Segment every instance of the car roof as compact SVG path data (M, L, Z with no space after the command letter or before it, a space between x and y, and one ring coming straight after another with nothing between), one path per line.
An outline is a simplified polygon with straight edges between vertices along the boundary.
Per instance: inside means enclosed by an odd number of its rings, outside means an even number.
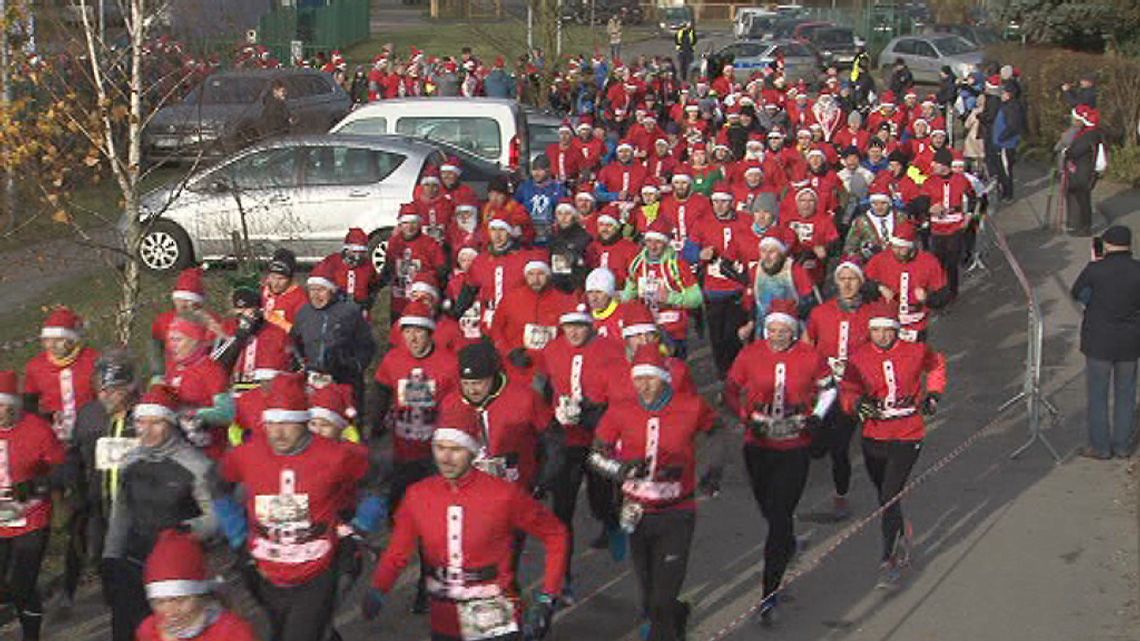
M292 147L330 145L335 144L348 144L352 146L387 151L393 151L408 154L428 154L438 149L430 142L411 137L398 135L324 134L307 134L286 136L253 145L249 149L254 150Z
M459 107L467 109L476 108L498 106L514 109L520 109L519 103L513 99L491 98L445 97L409 97L401 98L387 99L366 104L359 107L351 112L350 116L356 114L366 114L370 111L383 111L396 106L421 104L444 105Z

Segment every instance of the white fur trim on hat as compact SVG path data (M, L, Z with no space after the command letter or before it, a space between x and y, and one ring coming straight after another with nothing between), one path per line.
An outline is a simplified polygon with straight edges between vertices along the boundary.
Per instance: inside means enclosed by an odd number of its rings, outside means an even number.
M631 369L631 377L648 376L652 376L660 379L668 383L672 382L671 374L665 369L651 364L636 364Z
M474 247L466 246L459 249L457 253L457 257L462 257L465 253L469 253L473 254L477 256L479 252Z
M462 174L461 170L458 166L453 164L445 163L440 166L440 172L450 172Z
M397 220L399 224L408 223L418 223L422 222L420 215L417 213L407 213L399 216Z
M185 290L174 290L171 294L172 299L179 300L185 300L197 303L205 303L205 297L199 293Z
M408 287L408 294L417 292L429 294L438 300L440 297L440 293L438 289L428 283L422 282L414 282ZM473 249L468 247L463 249L468 249L472 251L476 251ZM462 253L462 248L459 253Z
M571 324L575 323L592 325L593 321L592 317L588 312L575 310L564 313L559 317L559 324Z
M332 281L326 278L319 276L309 276L306 280L306 286L321 286L326 288L335 290L338 289L336 284Z
M671 177L671 181L683 180L684 181L692 182L693 179L691 175L683 173L676 173Z
M266 423L306 423L310 417L310 412L307 410L266 409L262 413L262 420Z
M368 247L366 245L352 244L345 244L344 249L351 251L367 251Z
M621 151L623 148L628 149L631 151L634 149L633 145L627 142L622 142L615 147L615 151Z
M834 276L837 280L840 270L850 269L856 272L861 280L865 280L864 272L860 266L854 262L850 261L843 261L836 266Z
M132 415L136 418L144 417L149 418L158 418L168 420L173 422L176 418L176 413L171 409L163 405L154 403L142 403L135 405L132 409Z
M342 428L348 425L347 419L331 409L318 406L314 406L309 409L310 419L322 419Z
M787 253L787 246L780 240L771 236L765 236L760 241L758 246L762 248L766 245L772 245L779 249L783 253Z
M596 198L592 192L586 191L578 191L574 196L575 199L582 198L586 198L592 201L596 201Z
M826 154L823 150L816 148L812 148L806 155L810 157L817 155L826 158Z
M601 224L620 225L619 221L613 216L609 214L600 214L596 220L597 224Z
M498 228L509 232L513 229L509 222L501 219L492 219L488 224L488 229L494 229Z
M145 585L147 599L161 599L200 595L210 593L218 583L208 580L203 581L186 579L174 579L170 580L152 582Z
M21 397L17 395L12 394L0 393L0 404L11 405L20 405L22 401Z
M466 432L456 428L447 428L441 427L434 430L432 437L433 442L440 441L452 441L476 454L480 451L480 446L476 439Z
M657 325L650 323L642 323L640 324L633 324L623 327L622 332L622 337L627 338L657 331Z
M660 191L657 185L651 183L647 183L641 187L641 192L645 192L650 191L650 192L659 193Z
M576 208L572 203L566 202L560 202L555 208L555 212L566 210L576 214L577 210Z
M657 240L661 242L667 242L670 240L668 236L661 232L653 230L649 230L643 234L643 238L647 240Z
M869 202L874 202L880 200L887 202L891 202L891 198L888 194L878 193L872 193L868 198Z
M582 129L591 130L593 128L591 124L584 122L582 122L577 125L576 130L580 132Z
M252 372L253 379L258 382L262 382L271 380L281 373L279 370L268 368L257 368Z
M455 211L458 212L462 210L465 211L477 212L478 208L475 204L465 203L454 206Z
M79 338L79 334L74 330L68 328L47 326L41 329L40 338L61 338L65 339L76 340Z
M716 200L727 200L731 201L734 197L732 193L725 191L714 191L711 195L711 199Z
M524 267L524 274L532 270L539 270L543 271L549 275L553 272L550 265L546 260L531 260L526 263Z
M762 167L758 165L749 165L743 173L747 174L755 172L756 173L763 173ZM755 141L758 143L760 141Z
M789 314L782 312L770 312L765 316L764 323L765 326L774 323L782 323L793 326L793 328L798 327L798 320Z
M431 183L441 184L440 177L428 174L422 177L419 181L421 185Z
M436 324L433 319L419 316L401 316L399 320L399 324L401 328L409 326L422 328L434 331L436 328Z
M889 329L899 329L899 323L897 319L880 316L869 318L868 325L869 328Z
M914 242L897 237L892 235L889 241L891 245L899 247L912 248L914 247Z

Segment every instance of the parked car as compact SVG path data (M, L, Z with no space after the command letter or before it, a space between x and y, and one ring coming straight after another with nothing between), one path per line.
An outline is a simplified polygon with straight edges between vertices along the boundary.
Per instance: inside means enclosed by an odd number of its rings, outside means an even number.
M520 168L520 161L530 157L530 146L528 142L526 113L516 100L481 98L481 99L432 97L394 99L375 102L357 108L332 127L330 133L361 134L398 134L446 142L465 149L491 162L495 162L513 171Z
M851 67L859 47L865 44L861 39L857 37L852 29L847 27L830 27L813 30L808 40L819 53L825 65L833 64L839 67Z
M560 118L548 112L532 108L526 108L527 136L530 150L529 158L532 162L537 156L544 153L549 145L559 141L559 129L562 123Z
M810 42L815 31L822 29L830 28L836 26L832 23L823 21L808 21L798 24L792 31L791 38L805 42Z
M741 34L736 37L739 39L755 40L772 39L775 35L775 31L781 19L779 15L771 12L764 13L755 13L750 16L744 21L743 30Z
M906 62L917 83L938 83L941 66L950 66L957 77L965 76L981 65L984 53L972 43L956 35L940 35L904 36L892 39L881 52L878 59L878 68L888 71L899 57Z
M217 159L255 142L259 137L259 123L265 98L274 80L281 80L286 84L288 109L296 120L292 133L322 133L348 113L351 107L351 99L329 74L309 69L275 69L216 72L209 76L179 103L162 107L147 125L143 134L143 153L148 161L192 161L200 159Z
M773 64L779 54L783 55L785 67L785 77L791 82L797 82L802 79L813 84L822 68L819 54L808 44L791 40L767 41L757 41L745 40L734 42L704 56L693 64L690 74L707 75L722 68L724 64L731 62L734 68L734 74L737 80L744 82L756 71Z
M741 7L736 10L733 25L733 34L735 38L740 39L747 37L753 30L755 25L770 25L781 15L774 11L759 7Z
M623 24L628 25L640 25L644 20L644 9L637 0L568 0L562 3L562 15L564 21L572 21L581 25L589 24L592 16L594 25L605 24L613 15L624 11Z
M658 22L658 28L661 33L666 36L672 36L684 26L689 25L696 27L695 13L692 6L683 5L679 6L664 7L657 10Z
M386 240L396 224L399 205L412 200L413 190L428 166L442 166L450 150L441 150L435 143L398 136L311 135L281 138L254 145L189 178L148 193L142 198L140 215L147 225L138 254L143 267L152 272L174 272L197 262L223 262L234 259L234 235L246 230L253 255L269 257L278 246L291 248L302 263L313 263L338 250L349 227L361 227L370 234L370 255L377 270L383 265ZM465 157L463 180L483 196L490 178L501 173L497 165L472 156Z
M959 24L936 24L926 26L927 35L942 34L952 34L960 36L981 48L1001 42L1001 35L988 26Z

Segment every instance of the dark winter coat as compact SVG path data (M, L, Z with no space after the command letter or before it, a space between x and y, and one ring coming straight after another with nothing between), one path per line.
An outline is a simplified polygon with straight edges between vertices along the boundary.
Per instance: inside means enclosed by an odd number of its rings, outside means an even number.
M1021 137L1025 130L1025 116L1020 102L1015 98L1007 101L1003 101L999 107L994 121L993 132L993 142L999 149L1016 149L1020 144Z
M259 126L262 138L271 138L290 134L291 118L286 101L271 94L266 98L261 114Z
M1065 169L1067 174L1068 186L1069 190L1091 190L1096 180L1095 164L1099 146L1103 143L1103 135L1099 129L1093 128L1078 133L1065 152Z
M372 360L376 350L376 344L369 325L358 305L339 298L321 309L316 309L309 302L299 310L290 333L297 351L307 370L331 375L335 382L352 384L358 381Z
M1071 288L1071 295L1086 305L1081 327L1080 351L1090 358L1109 361L1136 361L1140 356L1140 261L1136 261L1128 251L1108 253L1102 260L1088 263Z
M551 255L551 259L555 272L552 279L554 286L565 292L575 291L584 287L585 278L589 270L585 260L587 246L591 243L592 238L585 228L579 224L574 224L567 228L557 229L551 240L549 247Z

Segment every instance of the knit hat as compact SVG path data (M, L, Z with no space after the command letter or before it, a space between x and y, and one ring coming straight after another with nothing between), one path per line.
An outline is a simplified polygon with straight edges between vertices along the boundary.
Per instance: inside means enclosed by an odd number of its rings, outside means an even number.
M262 420L266 423L306 423L311 416L308 410L309 404L305 387L305 378L303 374L291 372L278 375L273 379L266 397L266 406L262 413Z
M1128 227L1121 225L1113 225L1103 233L1102 238L1105 243L1122 247L1129 247L1131 244L1131 231Z
M436 328L436 323L433 316L432 311L427 304L419 301L413 301L408 303L399 319L399 325L401 329L408 327L418 327L434 331Z
M218 582L209 579L205 555L201 546L190 534L173 529L168 529L161 532L146 562L144 578L147 599L161 599L201 595L211 592Z
M292 251L285 248L279 248L275 250L272 258L269 263L268 268L268 273L278 274L290 277L295 273L296 267L296 258Z
M501 360L498 353L490 342L486 340L463 347L458 355L460 379L475 380L489 378L499 373L501 369Z
M306 286L318 286L333 290L335 291L339 289L335 281L335 272L332 264L325 260L317 264L310 273L306 281Z
M622 337L627 338L653 332L658 330L652 311L641 300L633 300L623 304L621 309L622 329Z
M344 249L351 251L367 251L368 247L368 237L364 230L358 227L354 227L349 229L344 242Z
M584 291L588 292L593 291L599 291L613 297L616 291L616 278L612 271L604 267L599 267L592 270L586 277Z
M72 340L77 340L83 332L83 321L78 315L68 307L61 306L56 308L50 313L45 321L40 334L40 338L62 338Z
M672 377L666 366L665 360L658 345L649 343L639 346L634 353L631 370L631 377L652 376L668 383L672 383Z
M203 273L201 268L196 267L183 270L178 276L173 290L171 295L173 299L177 299L186 300L197 303L203 303L205 300L205 292L203 280Z
M309 396L309 418L323 419L341 428L346 427L349 422L349 414L344 395L336 385L329 385L321 388L314 389Z
M0 403L15 405L19 404L21 397L19 392L18 377L17 372L10 370L2 370L0 373Z
M754 197L753 204L756 211L765 211L774 214L778 214L778 201L775 193L765 191L761 191Z
M144 417L165 419L173 424L177 419L177 410L179 403L175 390L169 386L162 383L151 387L142 397L132 410L132 414L136 418Z
M231 294L231 303L234 308L243 309L256 309L261 307L261 295L260 291L248 286L237 286Z

